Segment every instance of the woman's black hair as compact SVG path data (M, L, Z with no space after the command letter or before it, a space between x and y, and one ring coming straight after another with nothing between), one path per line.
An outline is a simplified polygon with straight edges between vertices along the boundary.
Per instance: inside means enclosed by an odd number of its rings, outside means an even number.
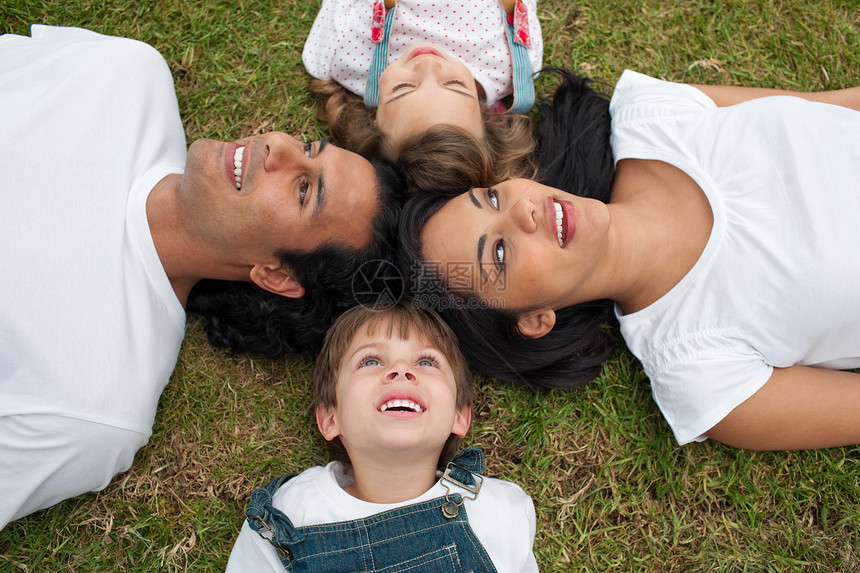
M359 303L377 303L372 299L380 294L366 288L354 289L354 280L363 264L369 263L378 282L384 278L379 273L392 266L383 262L391 261L396 242L396 230L403 199L404 180L401 172L389 162L375 158L372 162L376 174L378 207L372 222L372 236L369 245L360 251L327 243L311 252L283 251L278 254L283 264L291 269L293 276L306 290L302 298L288 298L263 290L251 282L225 281L206 279L198 282L189 295L187 310L204 316L204 327L210 342L217 347L234 351L261 354L273 357L288 353L306 350L316 351L320 348L327 329L342 312Z
M612 301L600 300L575 305L557 311L555 327L545 336L533 339L523 336L517 328L517 313L515 309L495 308L471 295L465 297L450 290L441 282L438 262L424 260L421 236L424 225L450 198L424 196L409 200L401 217L398 263L417 299L439 311L457 335L464 354L472 367L496 378L540 387L569 388L581 386L599 375L602 363L614 353L614 341L602 325L612 319ZM535 154L536 177L540 182L574 194L608 202L614 176L614 164L609 140L610 126L608 100L591 88L589 80L560 69L550 69L563 78L551 102L538 105L540 120Z

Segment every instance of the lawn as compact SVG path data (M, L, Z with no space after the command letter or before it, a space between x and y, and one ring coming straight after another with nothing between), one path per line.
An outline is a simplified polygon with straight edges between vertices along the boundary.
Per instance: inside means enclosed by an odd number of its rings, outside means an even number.
M860 571L860 449L855 447L806 452L749 452L708 442L678 447L652 400L648 383L637 361L621 348L597 380L577 393L536 392L476 376L477 402L469 444L481 446L488 455L489 474L518 482L534 499L539 524L534 550L543 571ZM15 522L0 532L0 571L223 571L251 490L277 475L327 461L325 444L316 431L308 389L313 356L301 355L274 360L224 353L208 346L198 320L192 316L176 370L162 398L152 437L131 468L100 493L84 495ZM625 67L673 81L820 90L847 87L860 83L860 2L854 0L793 1L541 0L538 10L545 38L544 64L565 66L603 81L609 89ZM163 54L173 72L188 141L204 137L230 140L275 129L316 138L327 134L317 119L299 56L320 1L123 0L44 2L5 0L0 6L0 31L27 35L29 23L79 26L149 42ZM550 77L538 80L539 94L553 89Z

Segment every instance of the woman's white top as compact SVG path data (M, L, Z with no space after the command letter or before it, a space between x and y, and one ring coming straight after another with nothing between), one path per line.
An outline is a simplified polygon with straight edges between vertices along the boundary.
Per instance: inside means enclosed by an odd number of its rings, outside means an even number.
M767 382L774 368L799 364L837 369L860 368L860 111L786 96L766 97L719 109L703 92L691 86L661 81L626 70L617 85L610 106L612 118L612 145L616 162L626 158L659 160L674 165L694 179L706 195L713 212L713 229L703 253L689 273L668 293L645 309L626 315L616 307L623 337L651 380L653 395L680 444L706 439L705 433Z

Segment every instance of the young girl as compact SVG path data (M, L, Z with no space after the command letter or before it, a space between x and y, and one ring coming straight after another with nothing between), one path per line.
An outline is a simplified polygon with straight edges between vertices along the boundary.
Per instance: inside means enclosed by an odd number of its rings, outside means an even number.
M541 68L542 41L535 0L472 0L468 2L439 3L426 0L404 0L384 6L382 0L324 0L304 48L302 61L313 78L311 89L323 99L320 116L327 122L335 142L365 155L380 154L402 165L411 193L460 191L464 186L488 184L523 174L533 147L530 121L524 114L531 108L534 97L532 74ZM513 93L513 107L505 114L502 99Z
M456 297L485 300L484 310L458 300L451 318L467 355L480 368L499 377L554 386L575 386L595 376L612 349L600 324L613 307L629 349L640 359L651 381L654 398L681 444L711 438L732 445L757 449L801 449L860 443L860 374L841 370L860 367L860 257L855 253L860 242L860 193L860 88L808 94L719 86L690 86L661 81L628 71L619 79L611 104L591 91L580 78L568 77L541 126L549 186L518 179L489 188L474 189L446 203L422 196L407 207L400 225L406 258L432 261ZM564 162L552 161L553 150L564 150ZM450 261L465 261L455 275Z
M538 570L532 549L535 532L535 514L531 499L515 484L481 475L485 468L482 452L470 447L455 455L471 420L472 378L452 332L434 312L402 303L382 311L356 306L334 322L313 371L313 391L319 429L332 446L332 462L273 480L253 493L244 524L228 561L227 572L354 571L373 571L465 571L534 572Z

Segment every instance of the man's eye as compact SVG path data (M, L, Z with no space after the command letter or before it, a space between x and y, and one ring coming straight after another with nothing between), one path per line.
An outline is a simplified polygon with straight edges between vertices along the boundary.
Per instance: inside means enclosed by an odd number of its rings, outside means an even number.
M494 254L497 265L501 268L503 268L505 263L505 246L503 240L500 240L494 244Z
M311 142L306 142L304 145L304 153L306 157L311 157L311 155L313 148L313 143Z
M300 205L303 205L309 188L309 186L307 181L303 181L300 185L300 192L299 197Z
M498 192L495 188L491 187L487 189L487 195L489 203L493 206L494 209L499 210L499 199Z

